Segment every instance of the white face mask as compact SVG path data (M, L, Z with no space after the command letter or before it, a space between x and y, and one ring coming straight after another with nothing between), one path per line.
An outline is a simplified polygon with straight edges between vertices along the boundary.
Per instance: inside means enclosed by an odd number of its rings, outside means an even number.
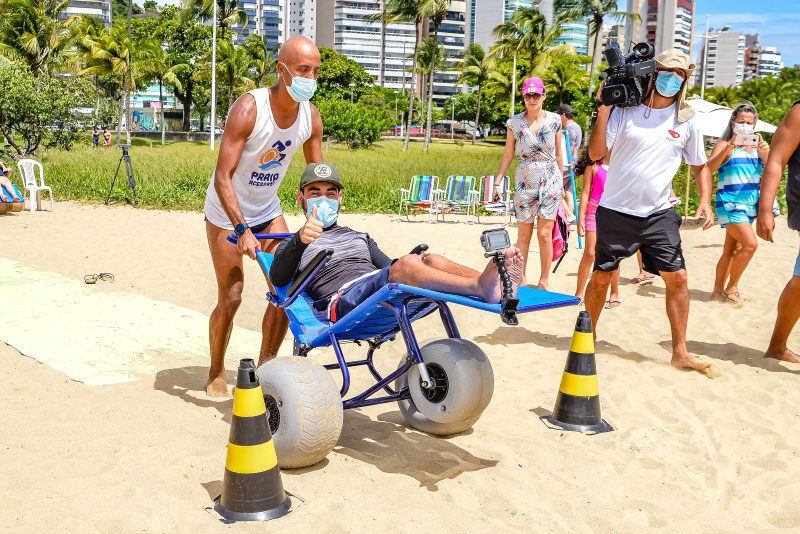
M733 130L735 134L741 134L745 135L754 133L754 125L746 123L735 123L734 126L734 130Z

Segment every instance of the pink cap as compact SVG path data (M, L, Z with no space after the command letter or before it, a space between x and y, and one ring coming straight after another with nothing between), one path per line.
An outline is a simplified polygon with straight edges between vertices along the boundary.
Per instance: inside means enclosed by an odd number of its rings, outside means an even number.
M521 94L524 96L527 94L532 93L545 94L545 89L544 84L542 79L537 77L530 77L523 81Z

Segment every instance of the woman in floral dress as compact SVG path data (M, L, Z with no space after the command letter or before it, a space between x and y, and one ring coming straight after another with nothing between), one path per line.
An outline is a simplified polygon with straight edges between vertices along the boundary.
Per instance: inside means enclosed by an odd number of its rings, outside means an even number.
M534 222L538 220L537 229L541 268L541 273L537 287L546 290L553 254L552 238L553 224L563 197L561 139L561 121L560 116L542 109L545 96L544 82L539 78L531 77L524 81L521 91L526 111L511 117L507 123L507 139L505 151L496 176L495 193L499 194L499 186L515 155L519 161L515 174L515 195L514 202L518 227L518 236L516 245L523 253L526 269ZM527 283L524 275L522 283Z

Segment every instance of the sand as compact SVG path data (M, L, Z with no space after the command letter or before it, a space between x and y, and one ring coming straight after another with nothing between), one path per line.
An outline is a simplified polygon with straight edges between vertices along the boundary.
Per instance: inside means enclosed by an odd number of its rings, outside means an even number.
M800 530L795 498L800 492L800 366L762 359L772 326L776 302L796 257L799 238L778 219L777 244L762 244L742 282L743 308L707 301L724 231L687 228L683 233L691 292L689 349L715 364L721 375L716 380L671 368L663 282L644 288L624 282L621 307L603 313L596 354L603 416L617 428L615 432L592 436L549 430L538 419L553 407L578 308L568 308L523 315L519 327L504 326L495 315L453 307L462 335L478 343L492 360L496 381L493 401L471 431L448 439L435 438L401 426L402 418L393 404L346 412L343 434L335 450L321 463L301 471L283 471L283 484L304 503L278 523L223 525L206 510L221 488L232 401L209 400L202 392L208 360L193 352L165 359L158 370L133 369L133 382L88 387L0 342L0 488L4 498L0 529L16 530L201 532L220 531L417 532L423 529L444 532L526 531L547 532L729 532ZM145 298L208 316L216 294L201 214L57 203L55 211L0 216L0 258L16 261L27 269L80 282L86 273L113 272L117 281L90 288L108 298ZM386 216L344 215L341 222L368 231L390 255L401 255L423 241L434 251L475 267L484 265L477 236L490 225L399 223ZM265 283L255 263L247 260L245 297L235 324L243 329L257 331L263 314ZM552 282L552 290L573 293L579 256L573 233L571 250ZM26 296L0 279L6 318ZM38 296L43 311L59 305L63 314L79 314L83 304ZM441 335L441 325L431 318L416 323L420 339ZM394 367L402 352L398 344L380 350L383 369ZM109 331L94 325L85 342L108 341ZM239 357L256 356L257 345L249 355L239 348L228 359L231 371ZM635 260L623 263L623 279L636 275ZM330 361L332 352L323 351L314 358ZM298 228L300 218L289 217L290 228ZM790 340L800 347L800 328ZM48 323L41 324L41 336L48 336Z

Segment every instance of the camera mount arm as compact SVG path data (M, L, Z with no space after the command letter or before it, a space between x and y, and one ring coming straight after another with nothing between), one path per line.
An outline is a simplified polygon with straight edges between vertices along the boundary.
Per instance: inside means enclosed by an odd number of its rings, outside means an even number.
M505 265L505 251L494 251L496 252L485 253L485 257L491 257L497 268L502 281L503 289L501 304L501 318L504 323L511 325L518 325L519 323L517 316L517 307L519 303L519 299L513 296L512 282Z

